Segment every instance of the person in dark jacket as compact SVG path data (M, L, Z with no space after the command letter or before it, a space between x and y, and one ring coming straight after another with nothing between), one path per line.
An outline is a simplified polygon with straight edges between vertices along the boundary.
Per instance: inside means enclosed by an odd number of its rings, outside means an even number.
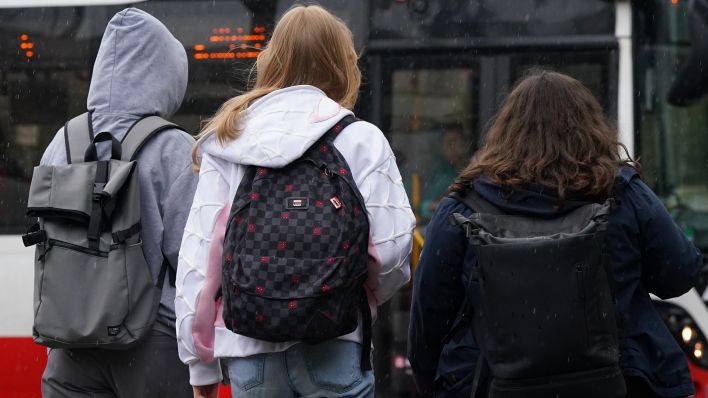
M611 195L620 204L609 217L606 244L616 288L616 309L621 321L620 365L627 384L628 397L685 397L695 393L685 357L652 304L650 293L664 299L681 295L692 288L702 264L702 255L676 225L659 199L640 179L638 163L622 159L617 131L608 123L600 105L588 89L575 79L555 72L537 71L521 80L507 98L487 133L485 144L451 186L453 193L473 189L482 197L508 214L544 217L555 217L571 211L582 201L601 203ZM425 245L414 277L408 355L419 390L424 396L447 397L469 396L480 349L470 326L462 339L445 339L462 312L462 305L475 263L475 255L462 229L448 221L453 212L470 217L475 211L453 198L445 198L439 205L427 229ZM475 294L470 294L473 309ZM470 289L479 288L472 282Z

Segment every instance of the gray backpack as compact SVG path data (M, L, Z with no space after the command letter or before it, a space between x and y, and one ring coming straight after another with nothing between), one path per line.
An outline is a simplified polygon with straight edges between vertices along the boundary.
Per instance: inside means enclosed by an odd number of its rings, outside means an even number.
M149 116L137 122L120 143L108 131L93 135L90 113L85 113L67 122L64 129L68 165L38 166L34 168L29 194L27 215L38 220L23 237L24 246L36 245L33 336L36 343L55 348L89 348L126 349L148 334L154 322L168 265L164 262L156 284L152 279L143 252L140 237L140 195L136 155L150 138L167 129L179 127L156 116ZM111 160L97 161L96 144L102 141L111 141Z

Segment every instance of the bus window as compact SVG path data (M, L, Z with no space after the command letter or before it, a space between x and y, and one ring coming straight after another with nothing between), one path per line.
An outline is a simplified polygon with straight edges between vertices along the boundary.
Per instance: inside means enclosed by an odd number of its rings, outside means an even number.
M37 164L44 149L68 117L85 111L91 65L109 14L120 9L113 7L66 7L62 8L41 8L0 10L0 108L0 206L0 234L17 233L23 230L26 201L33 166Z
M424 225L428 222L438 203L447 194L447 188L454 180L461 169L468 163L472 145L478 141L473 126L474 80L474 71L470 68L456 68L452 69L405 69L393 71L391 82L391 115L390 137L409 196L420 225Z
M667 2L666 1L647 2L636 14L635 21L637 25L635 75L636 90L640 95L637 105L638 109L638 153L641 157L644 180L663 198L679 225L702 251L708 251L708 150L708 98L695 98L681 106L672 106L668 101L672 82L676 80L678 70L689 58L691 53L690 40L702 40L702 38L691 38L688 31L689 2ZM703 76L692 76L697 82ZM683 76L682 79L691 79L691 76Z
M124 6L90 6L86 7L48 7L0 10L0 133L0 233L20 233L25 227L24 213L32 170L56 132L70 118L86 111L86 100L93 64L107 21ZM251 10L241 0L220 2L156 1L140 4L142 8L159 18L184 45L189 59L189 84L181 110L171 119L191 132L197 132L203 119L209 116L227 99L246 86L245 81L257 54L265 44L274 23L275 7L270 7L270 14L262 5Z
M408 194L422 232L440 200L461 169L468 163L471 155L481 142L488 122L494 114L501 100L516 80L532 67L543 67L569 74L582 81L591 89L611 116L616 115L616 76L610 72L613 68L613 51L578 51L570 54L566 51L539 53L501 53L477 58L467 55L459 54L448 68L441 68L446 63L438 62L435 56L425 55L405 57L383 56L383 100L380 124L388 136L395 152Z
M349 27L353 34L354 44L358 52L362 52L365 46L366 32L369 23L368 18L368 7L365 1L352 2L351 0L318 0L315 3L325 8L338 17ZM277 3L277 15L279 16L285 13L291 7L295 4L302 4L302 0L279 0ZM264 2L260 0L254 2Z
M88 6L84 7L49 7L0 9L0 143L0 233L20 233L24 228L24 213L32 169L57 130L70 118L86 111L86 98L94 61L107 21L124 6ZM226 1L149 1L137 5L162 21L185 47L189 60L189 83L181 109L170 119L190 132L197 133L203 120L213 114L223 102L247 88L247 80L256 57L267 42L278 16L295 4L296 0L270 0L266 1L230 0ZM350 24L357 48L361 50L365 45L366 7L353 7L346 0L325 0L320 2Z
M463 38L467 39L482 38L505 38L505 42L514 41L509 38L554 36L552 35L593 35L612 34L614 30L614 5L612 1L596 0L579 1L575 0L532 1L506 0L417 0L405 1L382 0L372 2L370 39L436 39Z
M202 120L212 115L219 106L230 97L244 90L252 64L272 31L275 19L274 9L271 2L265 2L256 10L249 9L243 1L206 2L200 1L151 1L140 5L140 8L150 13L164 23L172 33L185 47L189 61L189 82L182 105L179 111L171 120L193 133L198 132Z
M521 78L529 69L538 68L543 68L566 74L577 79L587 86L599 101L609 117L616 118L617 113L616 100L617 95L616 86L617 88L616 74L612 72L618 67L613 61L613 51L592 51L577 51L572 53L564 52L549 52L512 54L510 61L510 79L512 83Z

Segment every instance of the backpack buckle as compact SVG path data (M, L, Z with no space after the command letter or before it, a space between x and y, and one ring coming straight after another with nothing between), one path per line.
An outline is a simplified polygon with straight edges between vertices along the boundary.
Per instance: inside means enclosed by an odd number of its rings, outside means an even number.
M328 168L326 164L323 164L321 167L321 171L325 176L330 177L330 178L334 176L334 172Z
M93 193L94 197L98 196L100 200L100 196L102 196L102 194L106 185L106 183L100 182L94 182L93 185Z
M34 245L45 242L47 238L45 230L40 230L35 232L30 232L26 234L22 235L22 240L25 247L33 246Z
M25 247L33 246L34 245L45 242L47 240L46 231L42 230L39 223L35 221L35 223L28 227L26 234L22 234L22 240Z

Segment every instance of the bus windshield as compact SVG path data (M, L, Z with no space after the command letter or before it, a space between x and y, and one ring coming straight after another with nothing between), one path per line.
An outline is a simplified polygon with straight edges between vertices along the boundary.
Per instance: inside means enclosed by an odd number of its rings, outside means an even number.
M695 62L696 40L692 40L692 28L695 33L698 24L706 23L690 8L706 1L702 0L692 3L685 1L654 0L639 2L634 22L635 30L635 80L637 130L636 134L637 150L643 170L643 179L665 202L678 224L702 251L708 250L708 144L708 96L696 96L695 92L682 94L677 91L701 84L702 75L691 72L691 62ZM690 95L695 98L680 98Z

